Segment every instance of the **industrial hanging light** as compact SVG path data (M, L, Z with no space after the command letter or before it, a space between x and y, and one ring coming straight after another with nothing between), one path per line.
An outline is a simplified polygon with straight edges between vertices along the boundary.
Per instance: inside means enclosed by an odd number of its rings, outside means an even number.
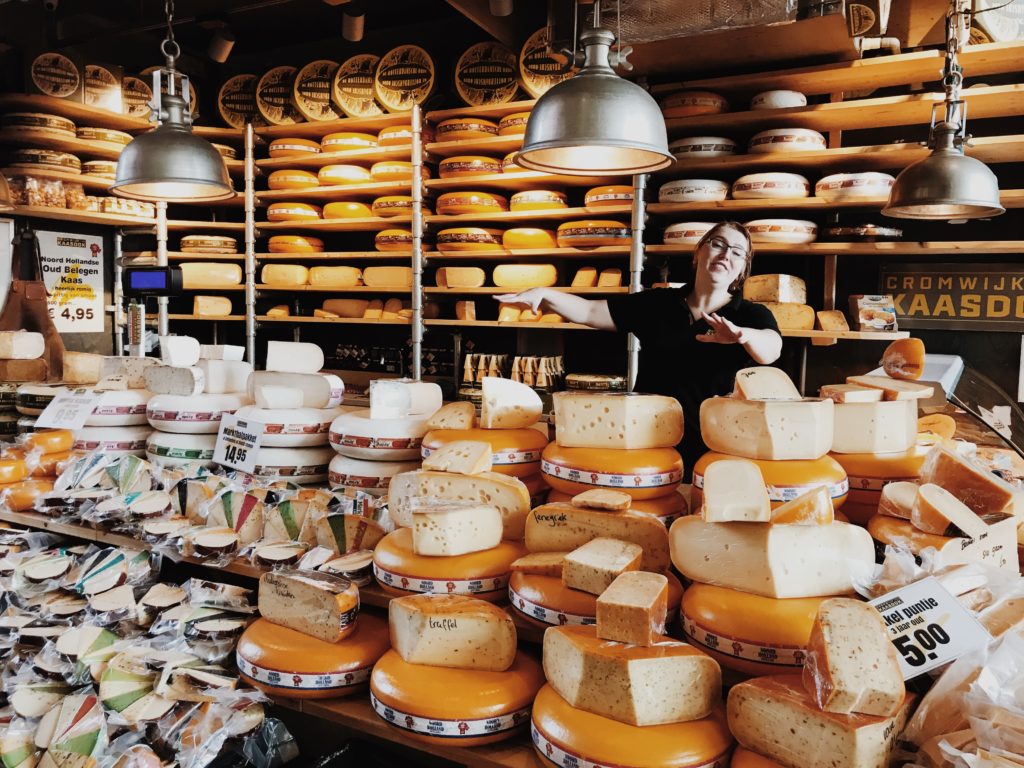
M965 154L964 149L970 138L966 131L967 104L959 97L964 75L956 57L968 37L971 13L969 0L953 0L946 24L946 52L943 81L945 90L944 119L936 124L933 106L928 145L932 151L929 156L910 165L899 174L891 190L889 200L882 213L888 217L959 222L971 219L992 217L1006 212L1000 201L998 180L993 172L982 162Z
M516 165L533 170L566 175L631 175L656 171L673 163L673 157L668 149L666 127L661 111L653 97L639 86L618 76L611 65L632 69L624 59L631 52L627 47L613 53L609 50L617 37L611 31L600 26L600 0L594 3L593 27L583 31L580 38L584 50L582 68L576 75L556 85L540 97L531 111L522 149L516 156Z
M193 202L213 201L231 198L235 193L222 157L210 143L192 133L188 76L175 71L175 62L181 50L173 37L173 0L166 2L167 36L161 46L167 67L153 71L153 91L152 114L160 123L155 129L134 138L122 152L118 160L115 183L109 189L118 196L148 201ZM162 93L162 81L166 77L167 93Z

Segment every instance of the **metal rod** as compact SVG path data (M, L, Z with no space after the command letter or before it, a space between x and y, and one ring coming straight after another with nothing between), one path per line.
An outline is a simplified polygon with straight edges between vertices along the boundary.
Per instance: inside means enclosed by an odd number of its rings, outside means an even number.
M422 210L423 188L422 174L423 162L422 139L422 115L420 106L415 104L411 114L412 142L412 183L411 187L412 205L412 291L411 295L412 309L412 379L419 380L422 374L422 346L424 334L423 302L422 291L423 256L423 219Z
M123 326L125 321L124 317L123 270L122 260L123 254L123 235L120 229L114 233L114 263L112 297L113 311L114 351L117 356L124 356L124 350Z
M156 238L157 244L157 265L165 268L168 264L168 242L167 205L166 201L158 201L156 205L157 217ZM157 301L157 327L158 335L165 336L169 334L168 304L169 300L167 296L158 296Z
M643 290L642 283L642 275L645 255L643 237L646 218L646 209L645 192L648 179L648 174L639 174L633 176L633 198L631 214L631 232L629 293L637 293ZM633 391L638 373L640 344L635 334L629 334L627 344L627 382L629 391Z
M255 192L254 131L252 123L247 123L245 133L244 203L245 207L245 310L246 360L255 366L256 359L255 352L256 317L255 312L255 281L256 277L255 246L256 235L255 224Z

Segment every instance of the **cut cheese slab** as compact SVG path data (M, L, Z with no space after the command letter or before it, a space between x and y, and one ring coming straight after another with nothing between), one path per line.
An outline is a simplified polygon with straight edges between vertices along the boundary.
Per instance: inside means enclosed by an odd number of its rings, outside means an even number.
M498 545L502 538L503 527L501 513L496 506L470 504L431 504L412 509L413 550L419 556L455 556L488 550Z
M104 376L104 368L105 356L97 354L70 351L65 349L63 364L63 382L68 385L89 385L98 383Z
M769 310L773 315L780 330L813 330L816 316L815 311L811 306L800 303L770 302L760 302L760 304Z
M863 528L839 522L818 526L747 523L709 523L693 516L677 519L670 530L672 562L680 572L693 581L736 589L772 598L793 598L844 594L852 591L855 578L874 564L874 546L870 535Z
M965 504L958 499L954 494L938 485L927 483L919 486L911 511L910 519L914 527L924 532L947 536L957 536L961 532L972 539L987 533L988 525Z
M780 369L770 366L759 366L743 369L737 372L735 379L735 389L738 396L744 399L753 400L801 400L802 396L788 375Z
M822 386L819 393L822 398L832 399L835 403L864 403L881 402L884 392L880 389L866 387L854 384L834 384Z
M232 361L243 361L245 353L245 347L238 345L207 345L203 344L200 349L200 359Z
M921 482L939 485L952 493L978 515L983 515L1003 512L1014 498L1015 490L1010 484L954 452L942 446L936 446L926 457L920 472Z
M713 397L702 402L700 410L701 433L705 442L712 451L758 460L776 460L817 459L829 451L833 442L834 418L834 403L830 400L808 399L796 401L746 400L724 397Z
M309 281L309 269L305 266L293 264L267 264L262 267L260 280L263 284L281 287L296 287L306 285Z
M264 619L329 643L335 643L351 634L355 629L360 604L358 588L347 580L315 572L279 572L271 571L261 576L259 586L259 612Z
M178 367L184 367L195 366L199 360L201 349L198 340L192 337L184 336L159 336L162 363L166 365Z
M920 378L924 370L926 352L924 344L919 338L907 338L894 341L888 346L883 354L882 367L886 374L892 378L898 379L915 380Z
M543 403L535 390L525 384L507 379L488 376L482 379L482 393L480 426L485 429L516 429L529 427L538 421L543 409Z
M470 401L463 401L446 404L439 408L428 420L426 425L429 430L460 430L471 429L476 426L476 412L475 407Z
M845 332L850 330L845 314L840 310L821 310L816 312L816 317L817 325L821 330Z
M908 717L914 697L908 695L895 715L890 717L852 716L822 712L803 687L799 675L778 675L752 679L734 686L729 693L727 711L730 730L742 746L777 761L788 768L885 768Z
M817 525L828 525L835 521L833 503L827 485L821 485L773 509L771 513L770 522L776 524Z
M618 576L598 597L596 618L597 636L605 640L641 646L654 646L665 633L667 612L668 582L666 576L642 571L628 571Z
M595 627L567 626L549 629L544 636L543 659L545 675L553 689L574 707L635 726L649 726L697 720L708 716L718 702L721 688L721 674L718 664L708 656L686 644L662 636L657 644L647 647L610 643L598 637Z
M453 441L431 452L424 460L422 464L423 469L449 472L470 475L492 471L492 449L488 442L468 441Z
M565 555L569 553L561 552L532 553L518 559L512 563L511 568L512 572L518 572L526 574L555 577L561 579Z
M574 506L612 511L622 511L630 508L632 501L631 497L627 494L616 491L600 489L593 489L576 495L571 498L571 502Z
M266 367L267 371L295 374L310 374L319 372L324 367L324 355L322 350L318 345L304 342L289 342L269 341L267 346Z
M180 265L182 272L182 287L187 290L199 288L221 288L235 286L241 284L243 277L242 268L239 264L223 262L185 262Z
M516 654L516 629L508 613L489 602L465 595L425 594L396 598L389 603L389 621L391 645L401 658L408 663L431 666L503 672L513 665Z
M387 267L368 267L363 270L363 282L367 287L386 288L409 288L412 284L412 267L389 266Z
M636 544L615 539L599 537L590 541L565 555L563 562L562 577L563 582L567 587L599 595L603 593L620 574L638 569L643 550Z
M147 368L144 375L146 384L146 389L153 394L164 394L194 396L203 392L205 384L205 375L199 367L179 367L167 365L160 365Z
M706 469L704 475L703 501L701 511L702 519L709 522L728 522L733 521L756 522L770 522L772 515L771 504L764 479L758 466L752 462L738 459L726 459L712 463Z
M0 336L0 359L7 360L24 360L41 358L45 352L45 342L42 334L28 331L1 331Z
M918 491L918 484L910 481L898 481L888 483L882 487L878 508L878 514L909 520L915 503Z
M813 626L808 646L808 654L803 673L804 687L825 712L892 717L903 707L906 692L896 650L890 639L888 629L879 612L869 604L848 598L833 598L822 603Z
M300 389L303 394L302 407L322 409L336 407L342 403L344 395L344 385L339 377L329 374L320 374L316 373L304 374L285 373L269 371L255 371L248 378L245 390L250 398L254 398L256 388L264 385L282 386ZM211 377L209 368L207 368L208 382Z
M850 402L836 403L834 410L834 433L831 451L835 453L902 453L914 446L917 438L917 403L912 399L882 402Z
M909 381L881 376L865 375L861 376L851 376L846 379L847 383L883 390L883 400L907 400L926 399L933 396L934 390L932 386L919 384Z
M553 399L556 424L556 442L564 447L625 449L662 448L674 447L683 437L683 417L681 405L675 398L658 395L638 395L573 392L555 392Z
M193 314L206 317L223 317L231 315L232 311L232 304L230 298L219 296L195 296L193 302Z

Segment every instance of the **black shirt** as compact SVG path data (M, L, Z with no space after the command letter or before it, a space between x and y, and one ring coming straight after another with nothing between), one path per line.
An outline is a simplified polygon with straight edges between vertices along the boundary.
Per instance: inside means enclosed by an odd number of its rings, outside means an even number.
M635 333L641 344L635 391L672 396L680 402L684 415L684 437L678 448L683 457L686 478L690 477L693 465L707 449L700 435L699 412L701 403L712 396L729 394L733 390L735 374L742 368L758 365L740 344L723 344L697 341L696 337L711 331L704 319L694 320L687 304L688 288L665 288L648 290L633 294L609 297L608 307L617 331ZM775 318L766 307L735 297L716 314L741 327L779 331Z

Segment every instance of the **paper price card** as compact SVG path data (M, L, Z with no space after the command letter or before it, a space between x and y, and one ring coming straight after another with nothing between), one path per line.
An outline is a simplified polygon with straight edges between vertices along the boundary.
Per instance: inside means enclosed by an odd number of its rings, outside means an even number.
M98 404L102 393L90 389L81 388L67 390L57 394L46 407L36 421L36 428L48 428L78 430L85 426L87 420Z
M232 414L224 414L221 421L215 446L213 460L220 465L236 469L250 474L254 472L256 465L256 459L265 425L260 422L239 418Z
M906 681L953 661L963 654L981 647L992 639L990 634L960 602L933 577L928 577L869 602L881 615L889 631L892 642L898 652L901 670Z

